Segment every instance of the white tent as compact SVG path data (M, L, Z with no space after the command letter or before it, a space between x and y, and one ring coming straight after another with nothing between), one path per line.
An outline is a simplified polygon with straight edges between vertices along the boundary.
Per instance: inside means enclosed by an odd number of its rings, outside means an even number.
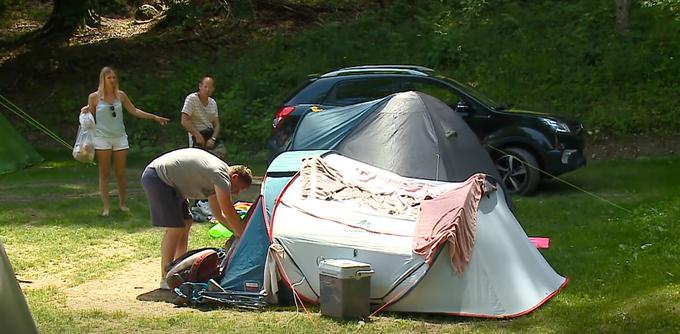
M387 310L409 312L442 313L454 315L502 318L521 316L537 308L554 295L569 281L556 273L531 242L510 210L500 189L485 192L479 203L476 219L476 239L467 268L460 276L453 268L445 250L439 254L430 267L423 257L413 252L416 219L407 214L387 214L370 208L355 200L331 200L302 195L309 187L309 179L305 180L298 175L284 188L275 204L270 225L273 242L282 245L286 252L282 268L296 292L306 300L318 302L320 293L318 263L324 259L349 259L370 264L375 273L371 278L371 303L376 307L382 305ZM417 183L426 184L435 195L459 187L461 183L451 183L401 177L393 173L370 166L335 153L323 154L323 161L351 182L360 182L367 174L380 181L375 184L387 187L391 184ZM291 152L282 154L278 159L286 159L286 154L301 154Z

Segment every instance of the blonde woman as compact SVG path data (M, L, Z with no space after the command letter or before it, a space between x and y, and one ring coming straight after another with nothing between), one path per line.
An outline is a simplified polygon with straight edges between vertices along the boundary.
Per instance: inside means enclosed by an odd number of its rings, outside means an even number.
M109 193L109 187L108 183L112 159L119 195L119 209L124 212L129 212L126 200L127 183L125 176L125 169L129 146L123 120L123 106L132 115L139 118L154 120L161 125L166 125L169 119L146 112L135 107L125 93L119 89L116 72L112 67L103 67L100 72L98 89L89 95L88 104L80 110L84 113L93 113L96 121L95 144L95 149L99 170L99 189L102 202L101 216L108 216L110 212Z

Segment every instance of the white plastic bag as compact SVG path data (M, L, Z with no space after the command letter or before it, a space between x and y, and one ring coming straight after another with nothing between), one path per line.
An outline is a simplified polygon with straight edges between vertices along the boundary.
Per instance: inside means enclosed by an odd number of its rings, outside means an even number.
M93 162L95 153L94 144L94 136L96 127L94 118L91 113L81 113L79 119L80 124L77 135L76 141L72 153L75 160L86 163L89 163Z

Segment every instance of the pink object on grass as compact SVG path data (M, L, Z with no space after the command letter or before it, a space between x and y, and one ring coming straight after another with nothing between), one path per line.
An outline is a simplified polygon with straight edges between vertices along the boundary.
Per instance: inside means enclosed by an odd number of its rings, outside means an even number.
M529 240L534 244L537 249L545 249L549 248L550 244L550 238L542 237L529 237Z

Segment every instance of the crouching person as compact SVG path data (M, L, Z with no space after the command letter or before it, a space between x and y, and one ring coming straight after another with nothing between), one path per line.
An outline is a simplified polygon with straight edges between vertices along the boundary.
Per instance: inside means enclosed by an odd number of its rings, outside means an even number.
M141 180L150 208L152 225L166 228L161 247L161 289L167 289L165 265L186 253L190 228L193 222L189 213L188 202L191 199L208 198L209 205L214 217L233 232L238 237L242 236L245 226L233 206L232 196L248 188L252 182L252 174L249 168L242 165L229 166L223 161L207 151L194 148L186 148L169 152L153 160L144 170Z

